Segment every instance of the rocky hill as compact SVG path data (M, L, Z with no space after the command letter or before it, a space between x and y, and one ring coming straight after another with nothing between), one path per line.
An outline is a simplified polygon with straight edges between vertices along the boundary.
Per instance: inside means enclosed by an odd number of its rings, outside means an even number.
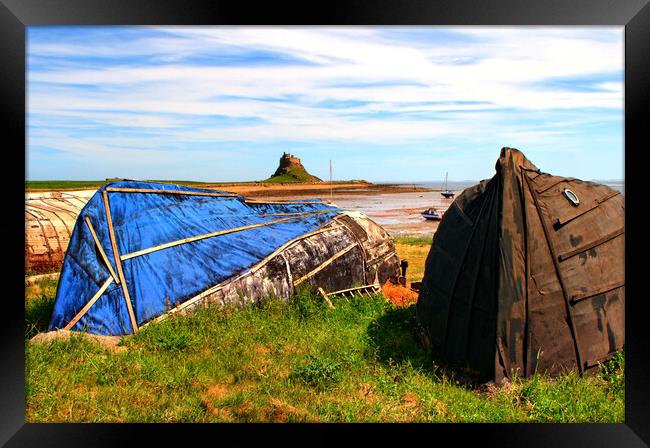
M302 164L299 158L287 153L283 153L282 157L280 158L279 165L274 174L264 182L280 183L301 182L321 182L321 179L308 173L304 166Z

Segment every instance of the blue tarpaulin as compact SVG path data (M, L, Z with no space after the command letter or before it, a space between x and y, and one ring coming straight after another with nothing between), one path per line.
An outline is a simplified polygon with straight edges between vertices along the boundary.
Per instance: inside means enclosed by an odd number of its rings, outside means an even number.
M178 185L133 181L120 181L103 185L87 203L78 217L65 255L49 330L65 328L75 318L83 314L70 329L104 335L122 335L134 332L127 303L131 304L135 321L138 327L213 286L250 268L284 244L329 222L341 210L318 200L292 201L288 204L252 200L221 191L192 188ZM106 204L107 198L114 237L112 242ZM113 241L121 262L121 269L116 262ZM128 303L122 284L128 288ZM132 190L150 190L137 193ZM125 282L119 281L122 273Z

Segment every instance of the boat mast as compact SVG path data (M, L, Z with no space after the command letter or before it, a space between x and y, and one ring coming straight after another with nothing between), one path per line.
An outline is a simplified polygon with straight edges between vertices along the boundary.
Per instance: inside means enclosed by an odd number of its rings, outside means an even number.
M330 203L334 202L333 201L333 194L332 175L332 163L331 158L329 162L330 166Z

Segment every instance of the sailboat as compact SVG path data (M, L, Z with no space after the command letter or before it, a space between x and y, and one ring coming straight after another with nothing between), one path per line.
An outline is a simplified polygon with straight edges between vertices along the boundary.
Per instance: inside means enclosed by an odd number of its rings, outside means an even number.
M332 176L332 162L330 159L329 163L329 167L330 181L329 180L330 186L330 198L328 202L330 204L334 203L333 202L333 195Z
M445 182L445 191L441 192L441 195L446 198L453 198L455 194L454 191L449 190L447 185L448 181L447 179L448 177L448 172L446 173Z

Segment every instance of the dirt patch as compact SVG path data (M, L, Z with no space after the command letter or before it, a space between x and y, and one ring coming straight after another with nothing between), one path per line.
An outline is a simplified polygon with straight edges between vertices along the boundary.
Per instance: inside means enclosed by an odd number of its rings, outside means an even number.
M286 343L281 346L281 350L280 350L282 354L296 354L303 353L304 349L303 351L298 345L291 343Z
M353 183L338 183L330 184L326 182L319 182L315 183L275 184L239 185L210 186L207 188L215 188L249 197L267 197L272 196L293 197L297 195L304 195L321 196L328 199L332 190L339 195L364 193L377 194L412 192L422 192L433 191L428 188L417 186L414 188L406 188L398 184L391 185L385 184Z
M214 399L218 400L222 400L228 396L230 392L229 390L229 386L222 384L213 384L208 387L206 392L208 396Z
M255 345L254 347L254 351L259 354L266 354L271 352L271 349L265 346L261 345Z
M309 415L307 411L303 409L300 409L276 398L273 398L269 400L270 407L266 414L268 421L278 423L287 423L290 419L300 421L308 420Z
M227 422L237 421L241 419L246 419L252 415L254 410L250 403L245 402L235 407L231 406L224 406L223 401L237 393L244 392L255 388L258 385L252 381L244 381L233 383L234 379L230 377L226 383L215 383L209 384L201 395L201 402L206 411L209 416L214 417L216 421Z
M518 394L521 387L512 383L505 377L501 382L497 383L493 381L486 383L482 384L479 389L482 392L489 398L493 398L499 394L504 394L510 396L514 396Z
M226 422L231 422L234 420L232 412L229 408L225 408L214 406L214 404L209 400L202 399L202 402L205 407L207 412L210 416L215 417L217 421Z
M406 307L418 301L418 293L410 288L398 284L392 283L389 279L382 287L382 292L386 298L398 307Z
M60 272L59 271L55 272L35 275L25 276L25 287L30 286L38 283L46 279L53 280L57 280L60 276Z
M360 383L359 388L358 395L365 400L371 401L374 397L374 389L371 384L365 383Z
M127 350L127 347L118 345L121 339L121 336L104 336L91 334L83 332L74 332L67 330L57 330L54 331L39 333L32 338L29 342L40 343L44 343L59 339L69 340L72 335L84 338L90 341L98 343L108 350L115 352L121 352Z
M418 406L418 397L414 394L412 392L408 392L404 397L403 402L403 406L409 409L417 408Z

